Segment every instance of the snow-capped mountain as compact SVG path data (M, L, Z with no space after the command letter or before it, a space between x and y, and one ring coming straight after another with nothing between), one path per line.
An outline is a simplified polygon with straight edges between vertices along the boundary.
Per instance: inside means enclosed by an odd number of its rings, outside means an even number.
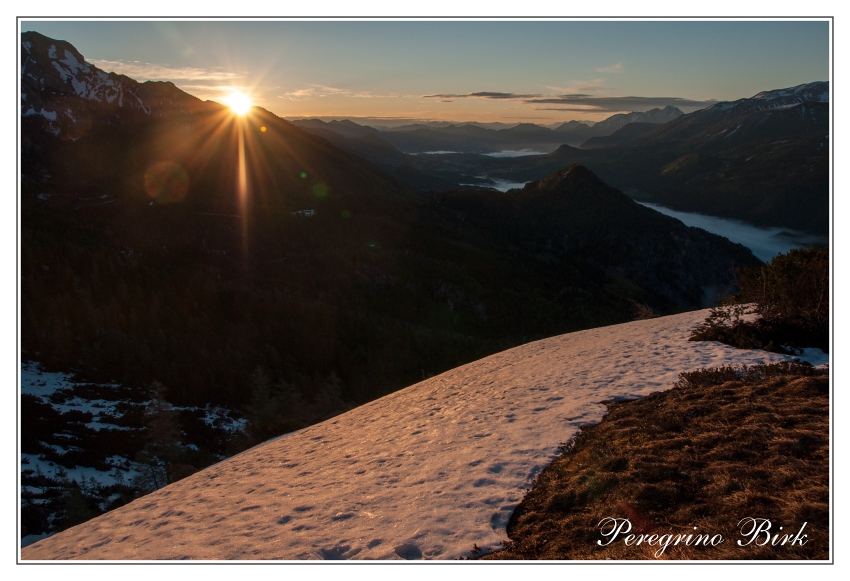
M687 115L680 121L678 125L705 125L711 123L718 123L738 117L763 111L780 111L800 106L800 116L822 107L828 111L829 97L829 82L816 82L770 91L763 91L747 99L739 99L735 101L723 101Z
M43 116L48 130L58 135L64 130L74 132L74 128L90 123L89 117L95 109L99 115L121 111L161 117L175 111L187 112L204 106L204 102L178 89L173 83L151 81L140 83L123 75L106 72L86 62L84 57L68 42L50 39L36 32L26 32L21 35L21 116Z
M787 101L808 102L829 102L829 86L828 82L813 82L788 88L761 92L751 97L754 99L761 99L767 101L773 101L780 99Z
M574 436L581 425L598 422L606 412L602 401L640 396L671 388L679 373L705 367L773 362L790 358L769 352L740 350L716 342L688 342L689 331L706 317L707 311L696 312L581 331L533 342L457 368L313 426L267 442L104 515L22 549L22 559L453 559L469 554L475 544L487 549L506 538L505 525L532 479L557 453L559 445Z
M720 102L681 117L648 136L649 141L662 141L696 137L702 141L716 137L726 138L736 133L741 126L750 129L741 133L750 133L753 138L761 138L766 126L777 125L777 130L771 129L771 133L776 133L777 138L788 137L827 130L829 110L829 84L825 82L815 82L788 88L761 92L752 97L729 102Z

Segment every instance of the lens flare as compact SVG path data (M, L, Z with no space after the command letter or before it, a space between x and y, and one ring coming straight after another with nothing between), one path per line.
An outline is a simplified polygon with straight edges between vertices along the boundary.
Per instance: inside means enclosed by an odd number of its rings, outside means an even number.
M327 186L323 183L320 182L313 185L312 190L314 195L318 198L323 198L327 196L328 190Z
M249 96L241 91L233 90L229 96L224 99L226 106L227 104L234 113L241 116L246 114L253 105Z
M149 196L158 202L167 203L180 202L185 198L188 191L189 181L187 174L179 164L164 160L149 167L144 176L144 186Z

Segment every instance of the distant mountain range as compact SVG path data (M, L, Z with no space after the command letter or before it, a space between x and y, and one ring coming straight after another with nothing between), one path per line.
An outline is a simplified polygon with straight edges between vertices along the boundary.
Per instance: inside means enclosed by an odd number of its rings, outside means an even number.
M763 92L751 98L716 104L654 127L639 124L627 125L607 138L590 140L581 150L564 145L547 157L515 159L511 171L491 171L490 175L517 181L536 178L568 163L584 163L608 182L638 198L681 210L739 219L761 226L782 226L826 237L829 231L829 86L825 81L785 89Z
M400 151L413 154L440 151L475 153L491 153L506 150L529 150L550 151L561 144L580 145L590 138L608 136L627 124L636 123L665 123L682 115L677 107L669 106L663 109L614 115L601 122L591 125L575 121L567 122L553 128L529 123L522 123L502 128L493 128L480 124L468 123L459 125L451 124L413 124L379 130L372 127L359 125L349 120L324 122L318 119L292 120L293 124L313 133L334 140L327 132L331 131L344 138L356 138L368 135L377 136Z
M476 172L457 174L450 172L432 172L424 167L429 162L412 158L416 154L440 152L447 153L494 153L508 150L549 152L564 143L584 147L598 147L609 142L599 140L623 127L653 127L682 115L681 111L673 106L649 111L615 115L591 126L575 120L552 127L526 123L495 129L487 125L505 125L468 123L459 125L444 123L413 124L379 129L345 120L324 121L317 119L292 120L293 124L326 139L341 149L367 159L414 188L426 191L442 191L459 187L460 184L491 183L475 176Z
M390 144L385 132L371 133L368 138L348 138L326 129L323 135L339 147L367 159L420 190L443 191L465 184L493 185L494 181L521 182L536 180L575 162L585 164L601 177L637 198L681 210L738 219L762 226L779 226L821 236L828 236L829 90L827 82L815 82L788 88L762 92L750 98L718 103L686 115L671 107L639 114L615 115L591 128L574 120L551 129L525 123L499 132L469 125L438 128L421 127L397 131L396 141L436 150L460 151L465 153L434 155L406 155ZM565 143L547 155L531 155L501 159L469 152L487 143L489 149L549 148L544 142L553 138Z

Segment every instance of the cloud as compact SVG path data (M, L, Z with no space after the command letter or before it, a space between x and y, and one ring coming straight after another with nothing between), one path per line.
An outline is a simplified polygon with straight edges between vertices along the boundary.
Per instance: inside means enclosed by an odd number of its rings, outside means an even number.
M283 93L277 97L290 100L310 100L316 98L322 98L330 96L352 96L351 91L343 89L317 84L313 84L306 88L296 90Z
M634 111L644 111L654 108L662 108L670 105L689 111L704 108L710 104L709 102L692 100L678 97L643 97L635 96L615 97L593 96L585 94L566 94L553 97L524 100L525 103L533 105L564 105L568 107L560 110L569 111L578 110L599 113L612 113ZM537 110L559 110L547 108Z
M606 73L620 73L624 70L622 62L606 67L595 69L599 72Z
M403 98L412 97L415 95L409 94L396 93L380 94L376 94L369 92L362 92L358 93L350 93L350 96L356 98Z
M555 111L576 112L591 113L595 113L604 112L593 108L587 108L589 107L581 108L577 107L573 108L565 107L554 107L550 108L540 107L534 107L533 110L538 111Z
M243 85L233 84L218 85L208 84L202 84L180 83L179 85L182 90L195 90L216 91L227 92L229 93L236 90L253 93L257 90Z
M593 92L610 91L614 89L613 87L607 87L603 86L605 81L603 78L584 80L571 80L569 86L565 87L547 86L548 89L561 93L576 93Z
M637 111L645 111L655 108L663 108L670 105L680 108L685 112L689 112L707 107L711 102L694 100L678 97L650 97L632 96L616 97L594 94L603 91L610 92L612 87L603 87L604 78L585 80L571 80L568 87L547 86L548 89L561 93L552 95L526 94L507 92L485 91L462 94L439 94L421 95L426 99L435 99L442 102L450 102L456 99L488 99L504 101L516 101L526 105L532 105L535 110L596 113L615 113ZM540 107L540 105L553 105L557 107ZM622 63L619 63L612 68L621 67Z
M138 81L156 80L161 81L190 81L194 82L211 81L221 81L241 78L243 76L236 73L224 71L220 69L205 69L194 67L174 67L166 65L147 63L104 60L91 60L87 61L106 72L113 72L126 75Z
M488 99L504 101L514 101L533 106L535 110L598 113L615 113L637 111L645 111L655 108L661 108L671 105L688 112L706 107L711 103L704 101L698 101L677 97L644 97L636 96L614 97L592 94L603 90L610 91L611 87L603 88L604 79L592 79L588 80L570 81L570 87L546 87L561 94L552 95L526 94L507 92L486 91L461 94L437 94L423 95L422 98L438 100L442 102L449 102L455 99ZM541 105L560 105L564 107L538 107Z
M389 98L410 97L414 96L409 94L392 93L383 95L369 92L355 92L348 90L318 84L314 84L307 88L291 91L280 94L278 98L290 100L310 100L316 98L322 98L330 96L342 96L354 98Z
M424 95L421 98L448 99L475 98L506 100L522 100L540 97L543 95L538 94L522 94L499 92L474 92L476 93L460 94L446 94Z

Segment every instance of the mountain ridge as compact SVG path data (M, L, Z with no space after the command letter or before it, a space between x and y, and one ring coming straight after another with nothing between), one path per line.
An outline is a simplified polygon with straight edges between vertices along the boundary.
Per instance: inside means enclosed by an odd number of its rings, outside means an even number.
M607 136L634 122L661 124L681 116L682 112L674 106L668 106L663 109L657 108L642 112L615 114L591 126L577 121L570 121L553 128L530 123L519 123L507 128L494 129L471 123L455 124L414 124L377 131L383 140L408 153L420 153L429 151L452 150L463 152L484 153L507 149L533 149L563 144L580 145L590 138ZM309 130L333 130L332 121L327 123L319 120L293 120L294 124ZM341 129L336 132L343 137L360 137L350 129ZM369 127L345 120L359 128ZM368 129L358 129L362 134Z

